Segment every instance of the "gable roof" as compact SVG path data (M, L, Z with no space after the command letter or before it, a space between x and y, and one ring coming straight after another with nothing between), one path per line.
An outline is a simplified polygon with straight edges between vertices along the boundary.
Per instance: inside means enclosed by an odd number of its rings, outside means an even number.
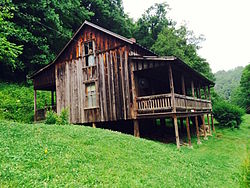
M133 45L142 49L146 51L150 54L152 55L156 55L156 54L148 49L133 41L127 38L113 32L97 25L85 20L84 22L75 33L73 36L60 52L57 56L54 61L47 65L42 68L30 76L29 78L32 78L55 63L56 61L66 49L69 46L76 36L81 30L85 25L87 25L98 30L103 32L114 37L123 41L131 45Z

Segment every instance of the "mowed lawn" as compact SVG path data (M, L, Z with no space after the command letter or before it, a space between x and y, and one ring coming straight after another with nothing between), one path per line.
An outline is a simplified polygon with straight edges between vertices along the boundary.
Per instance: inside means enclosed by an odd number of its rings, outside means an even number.
M215 134L206 141L202 141L202 145L197 145L195 139L192 139L193 145L193 150L186 147L181 147L181 150L177 150L175 144L164 144L148 140L135 138L132 136L106 130L74 125L63 126L55 125L33 124L22 124L6 121L0 121L0 187L84 187L160 187L247 187L247 175L249 180L249 169L250 123L250 116L248 115L242 125L240 130L217 129Z

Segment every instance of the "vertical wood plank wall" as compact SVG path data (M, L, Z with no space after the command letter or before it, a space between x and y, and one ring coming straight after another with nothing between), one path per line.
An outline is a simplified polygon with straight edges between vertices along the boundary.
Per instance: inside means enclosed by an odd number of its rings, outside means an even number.
M128 58L130 47L117 39L90 27L86 27L75 39L75 40L61 57L56 64L55 72L56 78L56 89L57 111L59 114L64 108L68 109L70 118L70 122L75 123L98 122L101 121L113 121L121 119L131 119L131 108L132 104L131 93L131 83L130 79ZM86 81L83 72L85 58L83 52L83 41L94 40L95 46L95 60L97 68L96 84L97 100L97 108L85 108L86 101L85 85L84 81Z

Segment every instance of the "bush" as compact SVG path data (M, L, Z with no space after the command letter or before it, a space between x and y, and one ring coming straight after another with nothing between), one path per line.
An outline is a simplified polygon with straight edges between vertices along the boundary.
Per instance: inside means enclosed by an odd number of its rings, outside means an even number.
M219 101L215 102L213 108L213 112L215 119L219 122L220 126L230 128L239 128L240 125L242 121L242 117L244 114L244 110L243 110L237 106L231 104L225 101Z
M57 115L54 111L49 111L46 113L46 117L45 124L56 124L58 120L58 116Z
M46 113L46 117L45 124L55 124L64 125L69 124L69 118L68 111L67 109L63 109L60 114L61 115L57 115L57 113L53 111L49 111Z
M56 125L57 124L64 125L69 124L69 119L68 110L67 109L63 109L57 119Z

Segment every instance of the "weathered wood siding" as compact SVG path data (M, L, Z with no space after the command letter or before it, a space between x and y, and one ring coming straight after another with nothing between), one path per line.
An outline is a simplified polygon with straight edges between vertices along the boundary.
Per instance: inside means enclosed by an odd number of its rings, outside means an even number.
M59 114L63 108L68 108L71 122L74 123L97 122L102 121L109 121L123 119L131 119L131 104L132 106L131 91L130 70L128 62L128 57L130 50L130 46L115 38L90 27L85 27L76 38L56 63L55 70L56 74L56 88L57 110ZM94 40L94 52L96 65L92 67L86 67L86 59L83 48L83 42ZM86 84L95 82L96 90L97 106L92 108L86 108ZM93 72L93 75L90 80L88 74Z

